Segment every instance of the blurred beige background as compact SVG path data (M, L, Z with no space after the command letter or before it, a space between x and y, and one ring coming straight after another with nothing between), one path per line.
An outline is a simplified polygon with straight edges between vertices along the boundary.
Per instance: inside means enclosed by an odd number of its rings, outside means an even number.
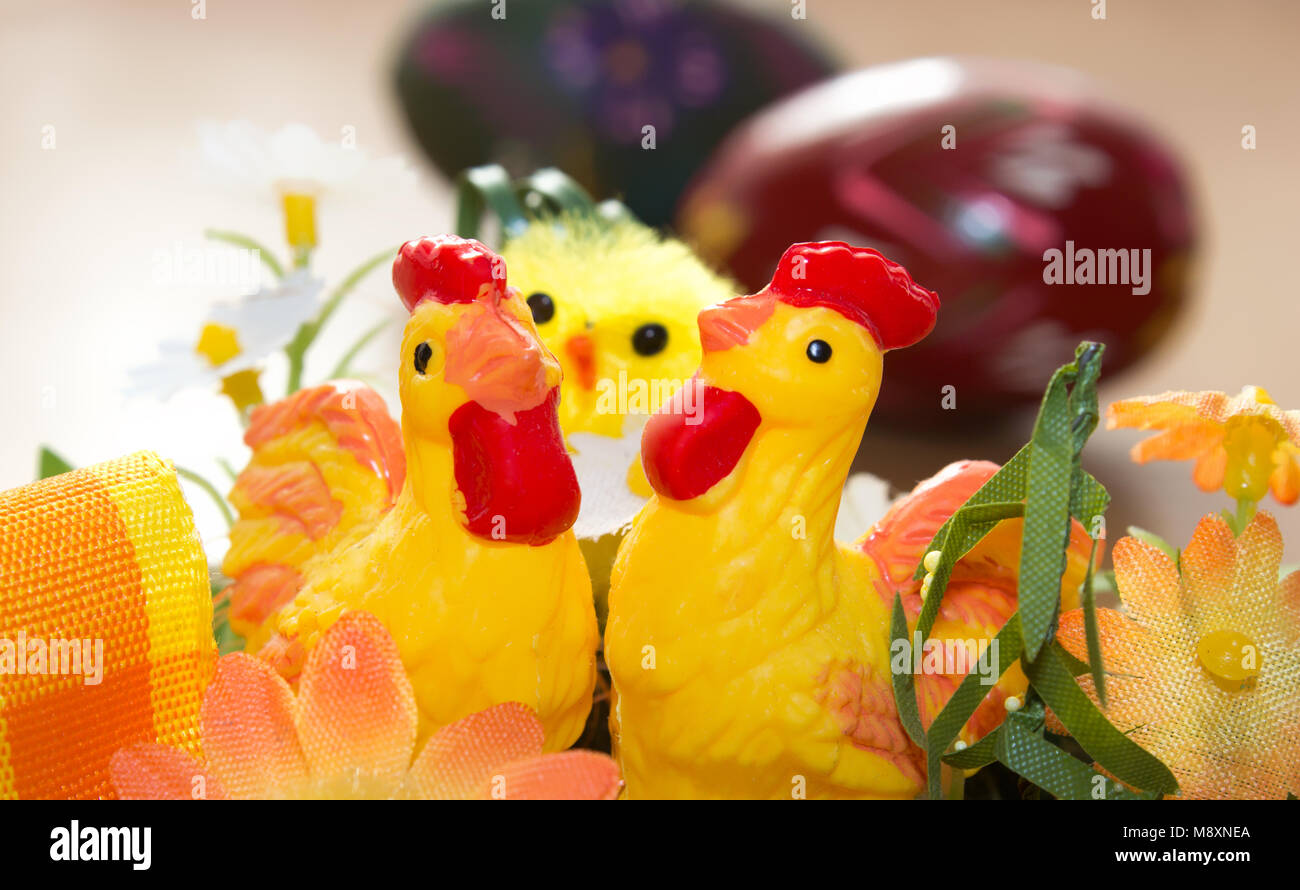
M352 125L359 146L376 155L405 154L422 167L422 188L411 194L382 197L369 212L350 216L322 207L318 269L332 279L378 249L451 225L447 185L420 160L397 111L387 83L399 28L424 5L399 0L206 0L207 20L192 20L189 0L0 2L0 377L5 383L0 458L0 489L30 480L38 443L49 443L80 464L147 446L208 473L213 455L239 456L239 429L226 402L192 393L165 405L121 398L126 367L147 360L160 338L192 336L215 287L160 285L153 276L155 250L199 246L204 226L240 227L276 245L283 241L271 201L252 202L214 187L197 160L195 120L246 118L266 128L301 120L329 139ZM994 4L943 0L808 0L808 20L794 25L816 30L849 67L921 55L965 53L1050 61L1090 72L1110 96L1139 114L1182 153L1200 201L1203 240L1195 302L1162 350L1138 369L1105 383L1102 400L1172 388L1236 390L1248 382L1266 386L1283 407L1300 407L1294 262L1300 183L1300 53L1300 4L1282 0L1229 4L1207 0L1111 0L1105 22L1091 19L1091 0L1003 0ZM1200 514L1224 506L1225 497L1196 491L1187 465L1130 466L1125 455L1136 434L1101 432L1086 452L1086 464L1116 495L1111 531L1135 521L1184 543ZM916 442L870 430L861 465L906 486L956 456L1003 458L1029 432L1027 418L1007 435L956 442ZM361 325L382 317L393 298L382 273L368 282L328 335L321 351L333 357ZM1300 557L1300 506L1288 511L1269 502L1291 541L1287 559ZM1242 151L1239 134L1244 123L1258 127L1258 150ZM749 0L748 4L788 16L787 0ZM216 518L201 497L192 497L204 529ZM54 126L56 148L41 148L45 126Z

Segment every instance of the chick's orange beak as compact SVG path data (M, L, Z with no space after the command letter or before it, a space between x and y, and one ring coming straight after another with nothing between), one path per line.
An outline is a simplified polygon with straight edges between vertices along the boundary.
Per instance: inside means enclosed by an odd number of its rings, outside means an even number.
M572 361L579 386L587 391L595 388L597 376L595 357L595 345L592 339L583 333L569 338L565 344L565 352L568 358Z
M515 413L532 409L544 402L550 390L559 380L559 368L554 358L531 330L494 304L477 303L466 305L463 315L447 333L444 380L463 388L470 399L513 424Z
M704 310L697 316L703 350L707 352L720 351L747 344L751 334L765 322L775 312L775 299L769 295L762 294L733 299Z

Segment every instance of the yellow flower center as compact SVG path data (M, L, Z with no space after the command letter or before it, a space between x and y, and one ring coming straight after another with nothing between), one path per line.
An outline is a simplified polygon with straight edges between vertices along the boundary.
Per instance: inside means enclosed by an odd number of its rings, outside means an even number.
M285 220L286 237L289 244L296 251L316 247L315 197L311 194L288 192L282 195L282 202Z
M1219 680L1238 685L1258 675L1262 666L1262 655L1253 639L1235 630L1220 630L1204 634L1197 643L1197 653L1202 666L1213 676Z
M237 332L232 327L210 322L203 326L195 351L208 360L212 367L220 366L239 355L242 351L238 341Z
M223 378L221 392L230 398L239 412L243 413L250 407L260 404L264 401L264 396L260 388L259 376L260 372L255 369L247 369Z
M1224 490L1236 500L1254 502L1261 501L1268 491L1270 477L1274 470L1274 455L1280 443L1285 440L1285 433L1275 421L1268 417L1257 415L1238 415L1228 420L1225 426L1224 446L1227 456L1224 479Z

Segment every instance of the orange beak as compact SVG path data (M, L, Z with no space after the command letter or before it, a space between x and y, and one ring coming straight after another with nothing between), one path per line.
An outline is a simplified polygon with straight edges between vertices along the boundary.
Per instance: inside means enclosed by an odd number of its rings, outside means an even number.
M569 338L565 345L565 352L569 359L573 362L579 386L586 390L595 389L596 381L595 344L590 337L584 334L580 334Z
M775 312L775 301L773 297L761 294L729 300L704 310L697 317L704 352L720 351L747 344L750 336Z

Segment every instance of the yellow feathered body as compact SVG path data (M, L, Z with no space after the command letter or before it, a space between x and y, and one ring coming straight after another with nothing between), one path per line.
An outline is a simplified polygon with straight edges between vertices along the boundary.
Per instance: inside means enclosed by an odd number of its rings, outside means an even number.
M379 618L394 637L420 706L420 736L499 702L518 701L534 709L545 727L547 750L564 749L578 739L590 709L599 639L587 570L571 527L578 510L579 489L554 415L560 370L539 339L524 300L497 275L498 259L479 243L440 237L408 243L400 252L393 278L411 314L403 340L399 377L403 414L400 429L377 394L362 384L336 381L256 409L245 437L254 454L230 496L240 515L223 568L235 581L231 595L231 626L287 677L294 678L323 631L348 610L366 610Z
M594 651L597 639L587 572L575 538L569 533L540 548L485 541L467 535L450 512L425 511L408 487L376 527L355 544L314 557L305 569L305 587L274 622L280 635L302 638L307 648L345 609L370 611L391 630L416 693L422 734L498 703L518 700L541 714L549 750L565 749L578 738L589 711L594 681Z
M545 293L553 308L548 316L535 315L539 332L564 369L559 421L565 433L588 432L614 437L622 435L627 405L601 394L617 396L620 374L630 387L688 379L700 362L701 352L695 320L700 309L733 296L733 284L713 272L684 244L630 219L608 222L570 213L530 225L523 233L509 240L502 250L512 280L526 298ZM662 325L667 336L659 350L643 354L658 343L636 343L637 331L648 325ZM645 407L633 405L632 410L647 414L659 408L664 387L649 385Z
M605 653L618 690L611 721L629 797L672 798L913 797L924 785L918 751L904 735L894 707L889 670L888 612L873 586L880 576L870 558L835 544L831 536L839 495L862 429L845 431L828 447L816 448L793 430L760 427L744 458L719 489L687 504L654 497L625 537L613 573Z

